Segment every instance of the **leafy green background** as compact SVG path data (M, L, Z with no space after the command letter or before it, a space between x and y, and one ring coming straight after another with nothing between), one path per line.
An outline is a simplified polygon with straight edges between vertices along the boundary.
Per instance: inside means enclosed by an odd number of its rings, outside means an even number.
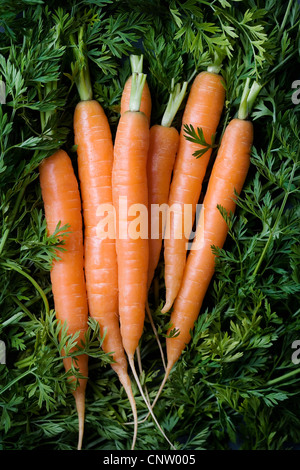
M189 81L221 54L223 58L221 73L227 85L226 104L216 138L218 144L227 123L236 114L246 78L256 79L263 87L250 117L254 124L255 137L250 169L224 248L218 251L216 272L208 291L190 343L175 367L155 408L156 417L171 441L180 449L225 450L235 448L246 450L276 450L297 448L300 441L300 365L292 362L293 342L300 339L299 280L299 105L292 102L293 82L299 78L299 3L295 1L251 0L230 2L226 0L118 1L84 0L80 1L2 0L0 4L0 77L6 84L6 104L0 105L0 198L1 214L0 271L0 339L6 343L6 365L0 365L0 449L5 450L62 450L77 449L77 416L59 353L66 339L65 334L59 341L49 277L49 271L55 250L62 242L58 234L47 237L38 177L38 164L60 146L68 151L76 168L76 151L73 138L72 117L78 98L71 65L74 60L69 35L76 35L80 26L85 25L84 42L89 60L94 96L105 109L114 135L118 121L122 87L130 73L129 54L142 52L153 103L152 124L159 123L168 99L172 77L176 82ZM91 322L86 350L90 356L89 381L87 389L84 450L130 449L133 432L131 410L125 393L109 365L110 359L101 350L96 326ZM163 374L160 353L150 324L147 319L140 347L142 364L141 379L152 401L157 391ZM164 298L163 263L161 259L149 296L151 311L164 348L167 318L160 311ZM150 418L139 425L136 449L168 450L167 444ZM134 382L139 417L146 416L147 409ZM184 102L173 124L179 128ZM215 148L204 184L204 190L216 152Z

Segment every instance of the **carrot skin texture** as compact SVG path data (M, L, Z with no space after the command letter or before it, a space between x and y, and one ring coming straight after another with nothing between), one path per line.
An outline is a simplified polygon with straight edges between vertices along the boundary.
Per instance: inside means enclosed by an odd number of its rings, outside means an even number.
M118 267L119 307L121 334L125 351L129 357L133 357L143 331L147 293L148 259L149 255L148 232L145 237L141 234L139 238L132 237L130 233L130 225L137 215L128 215L128 211L123 211L119 205L120 198L125 198L128 210L136 203L146 209L146 215L142 220L143 224L148 222L147 156L149 145L149 126L148 119L144 113L128 111L121 115L118 126L114 146L114 157L112 185L113 189L113 201L116 213L116 244Z
M209 72L202 72L196 76L191 88L183 115L178 152L175 162L173 176L170 189L169 202L170 211L178 205L181 209L178 217L171 217L170 236L165 239L164 244L166 303L161 312L167 312L171 307L178 293L182 279L186 258L188 236L193 224L197 204L201 193L202 185L211 153L210 148L198 159L193 156L194 151L199 150L199 145L189 141L185 138L184 125L193 125L195 129L202 128L204 136L206 142L210 143L213 136L216 132L222 113L225 97L225 90L222 77L217 74ZM188 231L183 218L185 204L192 206L192 216Z
M158 220L158 217L154 217L154 210L153 205L160 205L167 204L169 195L171 177L179 142L179 134L176 128L172 127L167 127L160 125L153 125L150 129L150 140L147 164L148 188L149 219L148 223L149 241L149 256L148 279L148 288L150 287L160 256L161 251L164 227L162 225L162 220ZM152 233L153 226L158 227L158 233Z
M81 202L77 179L74 173L71 160L64 150L59 150L42 162L39 168L41 188L48 233L53 234L59 221L61 221L61 226L69 224L71 233L66 237L64 246L65 252L57 252L61 260L54 260L50 274L55 308L57 318L62 324L66 322L69 335L79 332L78 345L83 340L88 327L88 310L83 263L83 238L82 225ZM85 397L87 378L80 378L78 386L73 393L76 401L80 423L80 441L82 441ZM88 355L78 355L75 365L84 377L88 377ZM71 368L72 358L63 359L66 372ZM70 377L70 381L75 380L74 376Z
M150 124L152 105L152 100L150 90L147 81L146 81L143 88L141 99L140 111L144 113L147 117ZM132 74L125 83L122 94L121 98L120 109L120 113L121 115L130 109L129 107L131 91Z
M82 101L77 104L74 115L74 126L75 142L77 146L78 168L82 198L85 232L84 238L85 270L88 300L90 316L99 323L101 337L106 332L102 347L105 352L111 353L115 362L111 366L123 381L127 382L127 364L119 328L118 305L118 271L115 242L114 238L100 236L97 227L101 219L97 212L101 204L110 204L113 208L112 190L113 144L109 123L102 107L95 99L88 101Z
M201 213L191 251L188 256L181 287L174 304L170 320L171 329L175 328L179 330L179 335L172 338L167 338L167 353L169 369L175 364L184 348L190 340L190 330L192 330L200 312L201 306L214 272L215 264L215 256L212 251L211 246L223 247L229 228L216 205L221 205L226 211L234 213L236 205L234 190L240 195L250 164L250 155L253 138L253 126L250 121L233 119L226 128L211 174Z

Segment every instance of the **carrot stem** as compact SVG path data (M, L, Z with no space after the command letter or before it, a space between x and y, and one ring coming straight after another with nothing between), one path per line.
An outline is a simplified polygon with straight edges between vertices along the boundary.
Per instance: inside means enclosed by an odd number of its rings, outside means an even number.
M179 83L174 86L174 77L171 84L171 91L169 97L168 103L166 109L162 118L161 125L166 127L170 127L175 116L182 102L186 92L188 82L184 82L181 87Z
M137 56L139 55L130 55L130 61L132 73L142 73L143 71L143 55Z
M146 79L146 74L133 72L132 77L131 92L130 97L129 110L134 112L138 112L140 111L141 99L144 86Z
M223 60L226 54L224 53L226 52L221 49L219 51L215 50L212 64L207 67L207 71L211 73L219 74L219 73L221 69Z
M238 113L238 119L244 120L248 117L251 112L257 97L262 88L262 85L258 84L255 80L253 83L250 89L250 80L249 76L246 80L246 81L241 99L239 108Z
M93 93L90 76L89 68L87 58L85 51L85 45L83 39L83 35L84 31L82 26L78 33L78 44L72 35L70 36L71 44L72 44L75 58L75 63L71 63L71 67L74 80L76 84L81 101L85 101L93 99Z

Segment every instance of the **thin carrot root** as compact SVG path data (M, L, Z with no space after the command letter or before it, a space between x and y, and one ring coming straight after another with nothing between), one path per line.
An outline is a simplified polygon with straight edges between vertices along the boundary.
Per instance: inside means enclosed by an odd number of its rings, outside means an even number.
M151 409L152 411L159 398L167 380L170 374L173 364L168 364L168 365L166 368L165 374L163 380L161 384L154 400L152 404L151 405ZM146 421L148 418L150 414L150 408L149 411L147 415L141 420L138 421L138 424L140 424Z
M153 412L152 408L148 402L145 396L140 382L135 368L133 356L128 356L128 359L132 372L137 384L142 397L149 410L149 415L150 413L155 423L159 430L170 446L172 450L176 450L175 446L172 444L164 432L157 420Z
M133 415L134 421L133 420L134 427L134 431L132 443L131 450L134 450L136 443L138 427L138 419L136 407L136 404L131 385L131 382L129 377L128 374L119 374L119 379L124 388L129 400L131 407Z
M74 394L73 394L75 399L78 417L78 439L77 450L81 450L82 449L82 445L84 432L85 410L85 393L82 393L82 391L75 390Z

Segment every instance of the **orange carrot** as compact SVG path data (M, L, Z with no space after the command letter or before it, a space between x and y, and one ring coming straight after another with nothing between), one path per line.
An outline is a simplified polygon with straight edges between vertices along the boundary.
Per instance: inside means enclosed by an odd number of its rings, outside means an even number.
M171 177L179 142L179 134L176 128L171 126L176 113L184 97L188 82L184 82L182 90L179 83L175 88L172 81L172 88L166 110L163 116L161 124L153 125L150 129L150 141L147 165L148 186L149 220L148 224L149 244L148 289L150 286L160 257L164 227L160 220L160 214L157 210L161 206L162 212L168 201Z
M78 333L78 345L84 340L84 336L88 326L88 311L83 264L83 239L82 224L81 203L77 180L75 176L70 158L64 150L59 150L42 162L39 167L42 196L44 203L46 221L49 234L54 232L60 221L62 226L69 224L71 233L67 236L64 247L65 251L58 253L60 260L55 260L50 274L55 308L57 318L62 324L66 323L68 334L74 335ZM88 355L82 354L75 359L67 357L63 360L66 371L69 371L73 362L75 366L83 377L78 379L78 385L73 392L76 403L79 421L79 428L78 449L81 449L84 429L85 401L85 395L88 373ZM76 378L72 376L69 381L74 382Z
M92 89L88 73L88 65L85 61L85 67L77 81L78 90L81 100L76 107L74 115L74 132L78 158L78 170L82 200L84 223L84 241L85 271L89 312L90 316L98 322L100 329L100 334L103 338L102 349L107 353L112 353L113 362L111 364L126 392L131 405L135 425L132 445L134 449L137 435L137 414L135 401L127 368L127 361L122 342L120 331L118 305L118 268L114 233L110 234L100 233L97 225L103 221L104 214L99 214L99 209L113 207L112 189L113 145L111 131L107 117L102 107L92 96Z
M150 125L152 104L151 95L149 87L146 80L142 92L141 100L140 111L144 113L147 117ZM125 112L129 110L130 97L131 93L132 79L132 75L130 75L126 82L122 93L120 107L120 113L121 115ZM130 60L132 73L142 73L143 69L143 55L138 56L134 55L130 55Z
M232 119L226 128L220 146L209 180L196 230L195 238L188 256L180 290L174 304L171 315L167 341L167 366L164 379L152 406L153 407L174 365L191 338L190 333L199 314L201 306L214 272L215 266L215 255L212 250L212 246L223 248L228 232L228 226L220 211L220 205L227 214L234 213L236 205L236 194L239 195L243 187L250 164L250 156L253 139L253 124L246 118L260 89L255 82L249 93L247 80L246 91L243 95L239 112L238 118ZM176 331L176 336L170 333ZM243 106L246 101L247 107Z
M150 140L147 164L148 190L148 227L149 249L148 282L148 289L149 289L153 279L156 268L158 264L161 252L165 218L168 216L167 206L171 177L176 154L178 149L179 139L179 134L176 128L171 126L178 109L181 104L185 94L188 82L184 82L181 90L180 84L174 85L174 79L173 79L168 103L160 124L153 125L150 129ZM164 367L166 367L163 352L157 331L147 301L146 306L146 311L159 347Z
M134 217L122 211L120 204L124 197L128 209L134 204L139 204L147 210L148 206L147 175L146 171L147 165L147 156L149 145L149 129L147 117L144 113L139 111L139 106L131 105L130 110L122 114L118 124L114 146L113 181L113 200L116 211L116 244L118 264L119 294L119 308L121 332L124 348L128 357L133 358L143 331L144 323L145 305L147 293L148 252L149 248L147 237L131 238L128 232L129 226ZM136 93L133 89L137 85L133 82L131 89ZM142 87L144 82L140 80L139 86ZM121 234L123 223L125 233ZM146 75L139 74L144 80ZM134 81L138 74L133 74Z
M183 116L178 153L175 162L169 197L169 209L171 214L169 235L164 240L165 276L166 294L166 302L162 310L163 313L167 312L172 306L180 287L186 260L187 244L189 235L194 221L197 204L200 196L202 184L211 153L211 147L198 159L193 156L194 152L199 149L199 145L187 140L184 134L184 125L191 125L195 128L201 128L206 142L210 144L215 133L223 110L225 95L225 90L222 77L216 73L205 71L197 75L192 85L188 98ZM184 223L184 205L188 205L192 208L190 224Z
M119 304L120 326L123 343L131 369L142 396L156 424L164 436L168 440L156 419L145 396L135 369L134 356L143 332L147 294L148 264L149 247L148 242L148 231L143 234L143 227L148 220L147 158L149 146L149 122L147 117L140 109L141 95L146 78L145 74L133 73L131 85L131 95L129 109L121 115L116 134L114 146L113 180L113 200L116 213L116 246L118 267ZM131 225L137 219L129 212L136 207L140 213L140 234L131 230ZM126 204L126 210L121 207L122 202Z

